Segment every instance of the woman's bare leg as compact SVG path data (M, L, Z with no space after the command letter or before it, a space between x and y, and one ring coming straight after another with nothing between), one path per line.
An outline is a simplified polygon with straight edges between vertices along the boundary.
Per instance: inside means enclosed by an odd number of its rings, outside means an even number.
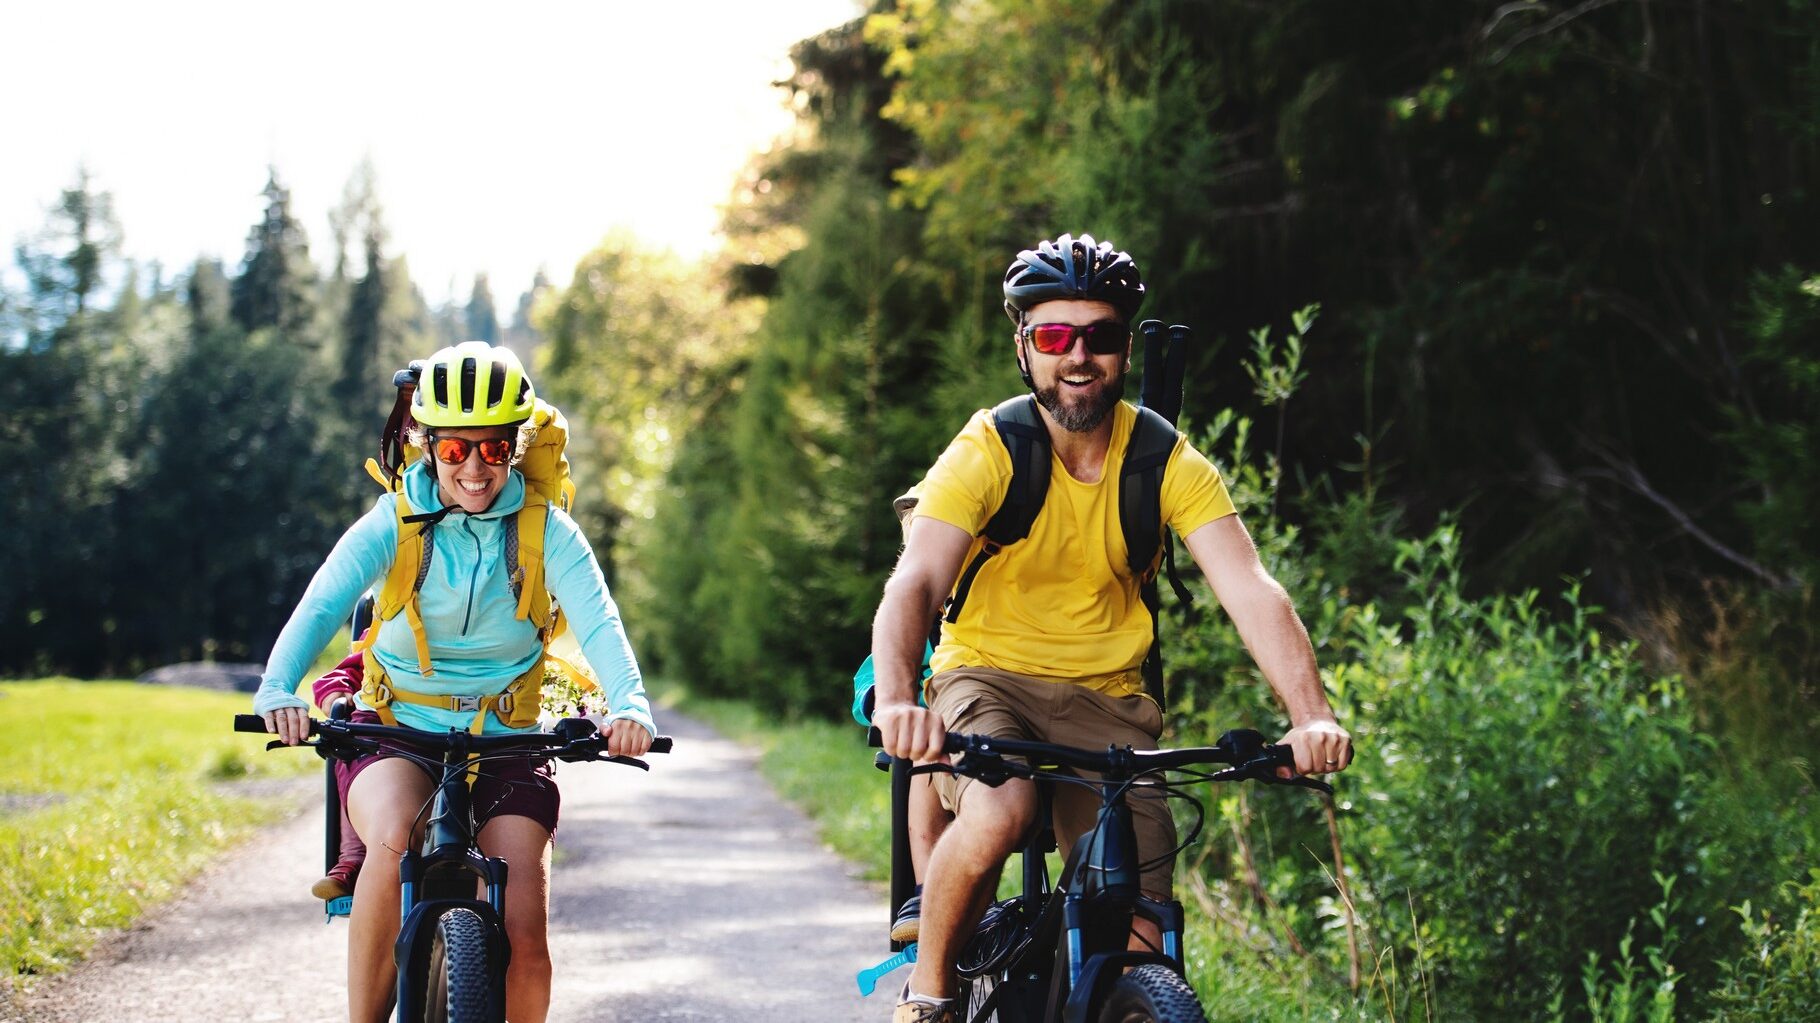
M552 836L538 822L523 816L499 816L488 821L479 834L479 845L486 855L506 859L510 871L505 902L505 922L511 949L510 963L506 978L506 1017L514 1023L545 1023L551 998L552 969L547 934Z
M414 846L419 812L423 810L434 786L422 769L402 759L387 758L365 768L350 787L346 806L353 826L368 842L367 860L357 879L349 930L348 986L350 1023L386 1023L390 1015L396 983L392 952L398 933L400 913L399 862L404 851Z

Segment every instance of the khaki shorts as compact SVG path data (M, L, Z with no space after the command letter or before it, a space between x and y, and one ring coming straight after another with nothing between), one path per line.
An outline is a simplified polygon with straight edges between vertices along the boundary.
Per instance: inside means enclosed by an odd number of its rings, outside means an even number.
M1128 745L1141 750L1155 750L1163 722L1157 705L1145 696L1110 697L1076 685L1039 680L1001 670L979 667L964 667L941 672L928 681L929 706L940 715L948 731L1047 742L1090 749ZM1139 886L1150 897L1166 898L1171 894L1176 833L1167 801L1157 791L1134 788L1128 796L1143 870ZM1080 785L1054 785L1053 815L1057 840L1065 859L1074 839L1093 827L1101 804L1097 793ZM930 777L945 808L955 813L975 780L937 772Z

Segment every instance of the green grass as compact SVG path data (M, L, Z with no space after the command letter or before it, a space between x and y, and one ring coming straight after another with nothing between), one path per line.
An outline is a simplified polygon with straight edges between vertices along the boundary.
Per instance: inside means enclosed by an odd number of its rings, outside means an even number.
M79 959L102 932L125 925L154 903L173 894L220 849L283 812L277 805L227 793L219 783L252 777L298 775L319 769L314 757L266 755L258 738L230 731L231 715L249 710L246 695L115 682L50 680L0 683L0 850L0 970L15 991L30 978L56 971Z

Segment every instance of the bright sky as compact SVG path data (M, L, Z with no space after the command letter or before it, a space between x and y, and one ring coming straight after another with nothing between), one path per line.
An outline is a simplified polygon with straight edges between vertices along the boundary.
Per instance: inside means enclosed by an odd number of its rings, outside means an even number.
M0 96L6 97L4 156L0 154L0 241L6 248L42 227L46 208L85 162L99 187L112 193L128 256L178 272L204 253L238 265L249 229L261 213L267 165L276 165L320 265L331 259L327 214L362 157L373 160L393 254L407 255L413 277L432 303L467 295L474 273L487 272L498 305L507 310L540 265L564 284L578 258L616 226L689 256L706 252L740 166L790 125L783 92L769 85L787 71L790 44L858 15L858 0L543 0L423 2L324 0L289 5L252 0L99 0L87 3L8 3L0 11Z

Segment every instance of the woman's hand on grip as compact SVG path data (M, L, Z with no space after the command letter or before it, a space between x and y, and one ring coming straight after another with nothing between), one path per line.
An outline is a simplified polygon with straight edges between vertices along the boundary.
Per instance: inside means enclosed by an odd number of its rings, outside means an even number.
M309 730L309 721L308 710L303 707L282 707L262 714L268 732L276 733L285 745L296 745L301 743L307 738Z
M623 718L610 721L606 731L608 753L613 756L640 757L649 751L653 740L652 733L642 725L630 719Z

